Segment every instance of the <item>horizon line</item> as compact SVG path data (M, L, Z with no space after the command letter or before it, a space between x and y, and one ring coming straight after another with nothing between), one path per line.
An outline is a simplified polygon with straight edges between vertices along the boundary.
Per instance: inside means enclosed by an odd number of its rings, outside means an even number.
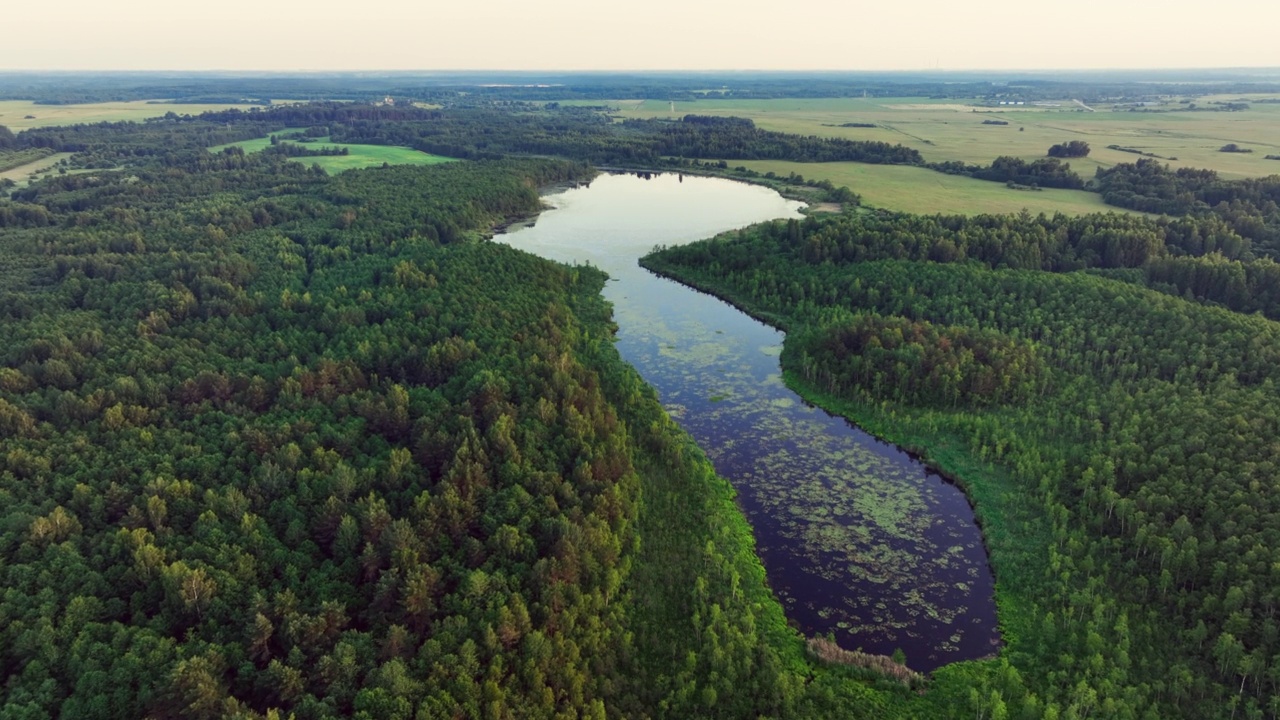
M492 73L555 73L593 75L620 73L653 74L658 73L722 74L769 73L803 74L808 73L824 74L953 72L986 73L1096 72L1194 72L1217 71L1280 71L1280 65L1224 65L1220 66L1084 67L1035 67L1013 68L971 67L950 68L945 67L885 68L880 69L862 68L626 68L604 69L540 68L257 68L24 68L0 68L0 74L47 73L51 74L174 73L329 74Z

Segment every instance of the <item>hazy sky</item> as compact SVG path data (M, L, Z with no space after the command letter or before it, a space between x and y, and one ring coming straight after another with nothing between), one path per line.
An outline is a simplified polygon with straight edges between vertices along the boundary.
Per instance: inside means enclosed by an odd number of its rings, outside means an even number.
M4 29L0 50L0 69L218 69L241 70L436 69L824 69L874 70L931 68L962 69L1116 68L1280 66L1280 3L1275 0L862 0L631 0L623 3L606 0L307 0L63 0L53 3L13 0L0 14Z

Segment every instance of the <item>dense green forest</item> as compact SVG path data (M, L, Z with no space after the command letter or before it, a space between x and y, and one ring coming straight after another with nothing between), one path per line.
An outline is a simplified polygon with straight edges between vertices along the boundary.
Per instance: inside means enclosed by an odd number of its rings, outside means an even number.
M500 160L352 171L332 177L275 153L207 152L202 144L257 133L262 124L249 117L242 124L183 121L107 124L32 133L83 149L80 163L111 161L120 167L53 176L0 201L0 630L0 716L19 718L256 717L481 718L946 716L950 700L1002 666L996 662L942 670L922 697L893 678L894 673L843 665L848 656L823 645L832 663L812 658L769 589L732 490L616 353L599 271L558 265L481 238L496 223L539 210L539 186L590 177L588 166L562 160Z
M1280 325L1143 288L1142 267L1233 263L1222 256L1247 256L1249 245L1212 216L1157 221L1117 216L958 218L859 213L768 224L710 241L660 251L644 259L646 266L726 298L789 331L782 362L790 383L811 398L959 470L988 532L1010 658L1023 687L1067 717L1268 717L1280 710L1280 633L1275 613L1280 590L1276 552L1280 519L1274 488L1275 433L1280 424ZM990 382L993 367L1002 367L1004 385Z
M1097 190L1108 204L1149 212L1173 215L1217 215L1230 223L1235 231L1252 240L1260 249L1273 256L1280 255L1280 175L1238 180L1223 180L1212 170L1185 168L1173 170L1154 159L1140 159L1135 163L1118 165L1107 170L1099 169L1095 182Z
M781 230L803 259L810 262L855 262L884 259L947 262L977 261L990 268L1035 269L1058 272L1087 269L1110 277L1143 284L1160 291L1248 313L1260 312L1274 319L1280 318L1280 269L1266 248L1261 249L1215 212L1176 217L1146 218L1110 213L1073 217L1040 215L922 216L880 211L869 211L832 218L791 223Z
M497 223L539 211L538 187L591 177L589 162L649 166L723 157L921 163L902 146L798 137L718 118L616 123L593 110L503 101L440 109L328 103L25 131L5 140L6 153L72 152L71 169L0 198L0 717L1021 717L1268 717L1280 712L1280 565L1273 483L1280 337L1280 305L1271 180L1232 183L1144 164L1120 166L1096 181L1124 197L1179 201L1173 217L915 216L868 210L768 225L648 257L649 266L721 295L791 331L782 359L789 381L810 397L931 458L967 488L985 527L997 576L1004 649L999 659L950 665L905 688L889 664L877 671L841 665L843 654L791 630L765 579L733 492L615 351L601 272L557 265L482 239ZM405 145L469 162L352 171L329 177L286 142L277 152L205 149L291 128L338 142ZM950 169L1019 184L1074 183L1068 166L1054 159Z

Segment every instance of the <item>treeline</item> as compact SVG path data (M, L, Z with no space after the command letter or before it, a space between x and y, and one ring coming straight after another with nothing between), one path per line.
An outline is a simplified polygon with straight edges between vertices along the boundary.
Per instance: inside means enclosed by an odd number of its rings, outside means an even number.
M47 104L142 100L169 98L187 102L265 102L267 98L298 100L379 100L386 95L430 101L459 102L478 97L487 100L526 100L530 101L648 99L694 102L706 98L800 98L863 97L1004 98L1059 100L1064 97L1111 101L1149 99L1165 91L1149 82L1177 82L1177 92L1192 96L1276 92L1280 86L1243 75L1226 78L1184 71L1176 73L1135 73L1126 78L1029 78L1013 90L1001 79L992 79L978 74L941 79L929 73L729 73L721 76L679 73L579 73L475 72L462 71L421 76L402 74L337 73L324 77L294 75L229 77L98 73L79 75L14 72L0 78L0 98L30 100Z
M843 139L793 135L757 129L751 120L740 118L722 118L687 115L679 122L655 120L629 121L623 125L658 134L654 149L659 155L707 159L748 160L781 159L799 162L822 162L851 161L878 164L919 164L923 161L918 151L904 146L875 141L855 141Z
M1086 182L1065 163L1055 157L1037 159L1030 162L1011 156L999 156L989 166L973 165L958 161L926 163L926 167L939 172L1034 188L1044 188L1084 189Z
M1280 176L1224 181L1215 171L1189 168L1172 169L1153 159L1141 159L1134 163L1121 164L1108 169L1098 169L1095 182L1096 188L1108 204L1148 212L1175 215L1216 215L1227 221L1237 233L1253 241L1259 252L1274 256L1280 253Z
M856 262L883 259L929 260L939 262L978 261L992 268L1034 269L1061 272L1091 268L1141 268L1153 259L1171 256L1206 256L1214 253L1229 259L1252 259L1251 244L1217 217L1150 218L1114 213L1075 216L1018 214L965 216L957 215L916 215L881 210L870 212L774 223L762 226L756 231L765 238L783 240L808 262Z
M52 154L53 151L43 148L31 149L8 151L0 151L0 172L10 170L39 160Z
M1268 489L1278 453L1271 439L1280 423L1280 328L1272 321L1194 304L1129 283L1077 272L999 269L1023 263L928 262L911 238L918 219L900 215L898 255L889 237L873 256L815 254L807 240L853 222L849 217L814 220L798 244L782 222L647 256L644 265L722 296L789 329L783 368L797 388L923 452L955 459L974 498L993 554L1009 656L1021 681L999 689L1000 707L1036 707L1027 717L1247 717L1280 711L1280 644L1273 609L1280 597L1280 583L1271 571L1280 534L1280 504ZM927 324L1033 344L1047 380L1013 404L952 406L929 393L928 343L883 355L870 338L912 332L928 338ZM997 699L978 689L967 712L989 716ZM1172 272L1193 258L1168 255L1151 262ZM865 233L841 232L852 244Z
M1090 148L1088 142L1077 140L1073 140L1065 143L1056 144L1050 147L1047 153L1049 157L1060 158L1077 158L1089 156Z
M1215 214L1168 218L1147 218L1111 213L1071 217L1063 215L920 216L878 211L762 226L758 231L762 236L784 240L809 262L858 262L886 259L944 262L978 261L992 268L1032 269L1061 272L1089 269L1110 270L1135 269L1139 274L1125 276L1167 293L1243 312L1258 312L1280 320L1280 273L1270 257L1255 258L1252 243Z
M1244 203L1265 216L1275 212L1275 205L1280 202L1280 176L1225 181L1213 170L1186 168L1173 169L1152 159L1141 159L1134 163L1120 164L1108 169L1097 170L1098 189L1109 204L1152 212L1177 215L1213 208L1222 204Z
M265 149L266 152L291 158L304 157L321 157L348 156L350 151L346 146L325 146L315 147L300 143L286 142L275 142Z

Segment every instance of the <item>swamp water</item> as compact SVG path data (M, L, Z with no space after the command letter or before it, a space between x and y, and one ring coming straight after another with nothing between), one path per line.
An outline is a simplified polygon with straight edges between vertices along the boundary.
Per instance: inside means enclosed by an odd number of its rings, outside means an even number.
M544 197L550 207L531 226L515 229L494 239L550 259L599 267L611 275L603 294L613 304L619 352L658 392L664 406L704 450L719 472L736 487L771 585L791 618L807 636L831 632L842 647L887 655L900 648L913 669L927 671L950 662L987 656L999 649L992 576L979 530L963 493L904 452L803 401L781 382L779 360L783 334L753 319L724 302L647 272L636 261L655 246L684 244L761 221L798 217L802 203L786 200L770 189L721 179L666 174L646 176L602 175L588 185Z

